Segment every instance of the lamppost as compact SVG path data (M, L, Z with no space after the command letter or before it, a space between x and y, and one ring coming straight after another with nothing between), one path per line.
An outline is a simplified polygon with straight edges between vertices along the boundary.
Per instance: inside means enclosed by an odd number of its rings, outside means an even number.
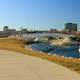
M20 27L20 29L19 36L21 40L22 38L23 35L22 34L23 32L22 31L23 27Z

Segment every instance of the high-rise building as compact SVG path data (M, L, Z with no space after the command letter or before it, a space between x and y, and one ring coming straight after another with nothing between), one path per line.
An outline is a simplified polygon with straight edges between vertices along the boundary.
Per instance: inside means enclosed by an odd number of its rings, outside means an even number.
M75 23L66 23L65 25L65 29L63 29L67 32L77 32L77 24Z
M6 31L10 30L9 29L8 26L4 26L3 30Z

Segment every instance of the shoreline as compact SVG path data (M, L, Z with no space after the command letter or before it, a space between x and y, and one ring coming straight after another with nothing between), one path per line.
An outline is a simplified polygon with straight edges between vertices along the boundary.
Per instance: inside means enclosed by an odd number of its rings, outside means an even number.
M19 52L19 53L31 56L33 56L43 59L47 60L60 65L66 67L71 70L76 72L80 73L80 59L70 59L72 58L68 59L63 57L55 56L53 56L45 54L42 54L37 51L33 51L28 49L25 49L25 42L21 40L22 41L15 39L8 39L4 38L6 39L0 39L0 45L1 43L0 48L0 49L12 51ZM5 45L6 45L6 46L5 47Z
M53 56L57 56L68 59L80 59L80 57L69 57L61 55L57 55L56 53L51 53L38 50L35 50L31 47L27 47L25 44L25 49L29 49L31 51L35 51L33 52L37 51L36 52L45 54ZM69 48L74 49L74 47L72 48L69 46L66 47ZM61 46L54 46L60 48ZM65 46L62 47L63 49L64 47ZM77 49L76 47L75 51ZM54 49L55 49L55 48L54 47ZM75 54L76 54L76 53L75 52ZM78 54L79 54L79 53L78 52Z

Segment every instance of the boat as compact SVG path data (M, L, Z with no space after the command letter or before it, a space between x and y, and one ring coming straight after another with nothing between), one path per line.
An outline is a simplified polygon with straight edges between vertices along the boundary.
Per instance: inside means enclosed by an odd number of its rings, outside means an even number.
M79 47L79 54L80 52L80 45Z

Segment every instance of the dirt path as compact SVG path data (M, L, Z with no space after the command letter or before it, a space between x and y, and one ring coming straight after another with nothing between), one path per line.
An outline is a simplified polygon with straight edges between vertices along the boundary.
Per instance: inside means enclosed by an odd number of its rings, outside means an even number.
M34 57L25 55L23 54L18 53L4 50L0 50L0 80L80 80L80 75L65 68L54 63L48 62L50 61L43 60L39 58Z

